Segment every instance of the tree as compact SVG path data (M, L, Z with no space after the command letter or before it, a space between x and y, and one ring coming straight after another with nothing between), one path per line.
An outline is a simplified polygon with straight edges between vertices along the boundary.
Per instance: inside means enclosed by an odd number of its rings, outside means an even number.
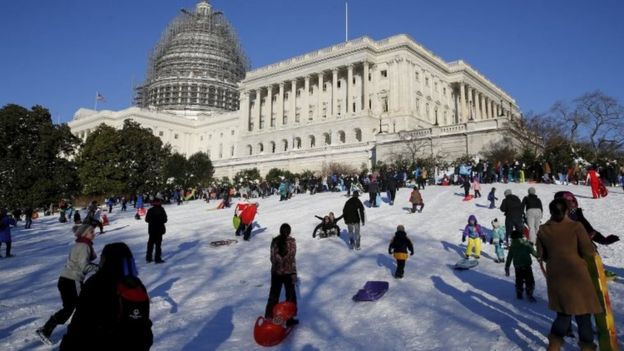
M208 154L203 152L197 152L191 156L188 160L188 164L190 176L190 182L194 185L198 185L203 187L207 186L211 180L214 173L214 168Z
M236 183L240 183L244 181L248 181L261 180L262 178L260 175L259 171L256 167L251 169L244 169L236 173L234 177L233 176L233 181Z
M167 184L172 186L175 188L186 188L189 184L189 162L182 154L175 152L166 159L164 170L164 176Z
M74 137L66 125L54 125L48 110L40 106L34 106L29 110L16 104L9 104L0 109L0 119L2 123L0 127L0 175L2 179L0 187L0 205L13 207L36 206L46 205L52 202L56 202L61 198L68 198L73 196L77 193L79 186L76 168L71 158L80 142L78 138Z
M394 163L401 164L405 164L409 163L410 167L415 167L419 156L423 156L427 157L432 155L432 141L429 139L423 139L409 132L399 132L399 137L404 147L399 152L395 152L392 156Z

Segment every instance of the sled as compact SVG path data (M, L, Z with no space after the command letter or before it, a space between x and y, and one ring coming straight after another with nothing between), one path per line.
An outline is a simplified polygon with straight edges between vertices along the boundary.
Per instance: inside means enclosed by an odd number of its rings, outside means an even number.
M597 254L592 257L587 259L588 269L591 277L601 305L603 308L603 312L598 314L594 314L598 336L599 349L602 351L615 351L619 350L615 322L608 291L607 279L601 257Z
M289 335L294 328L294 325L290 326L286 326L286 322L291 319L296 315L297 307L293 302L285 301L273 306L273 319L266 319L261 316L257 318L254 328L254 339L259 345L267 347L278 345Z
M215 247L225 246L233 244L238 242L238 241L234 239L230 239L228 240L222 240L214 241L210 242L210 246Z
M142 207L138 209L137 213L142 217L146 215L147 209L146 211L145 207Z
M601 197L606 197L608 194L608 190L604 185L603 183L600 183L598 190L599 193Z
M238 229L241 223L241 218L235 215L233 218L232 222L234 229Z
M217 209L221 209L225 208L225 201L221 201L216 208Z
M479 261L475 259L471 260L472 259L463 258L454 265L454 269L461 270L467 270L475 267L478 265Z
M469 195L465 197L464 196L463 201L470 201L474 198L473 195Z
M240 220L243 224L248 225L252 223L255 217L257 210L257 205L255 204L251 204L249 205L243 209L240 215Z
M183 197L184 201L188 201L194 198L196 190L194 189L193 189L190 194L186 195L188 196Z
M382 200L381 196L379 193L376 195L375 202L375 207L380 207Z
M374 301L380 298L386 293L389 288L389 283L385 281L367 281L362 289L361 289L354 295L352 299L357 302L362 301Z

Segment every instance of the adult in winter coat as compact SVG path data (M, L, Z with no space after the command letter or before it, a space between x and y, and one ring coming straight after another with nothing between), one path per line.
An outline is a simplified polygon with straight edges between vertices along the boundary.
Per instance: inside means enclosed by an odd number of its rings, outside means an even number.
M522 205L523 209L526 214L527 223L529 228L529 241L535 244L536 240L537 231L539 228L543 214L542 202L536 194L535 188L531 187L528 190L528 195L524 197L522 201Z
M590 258L596 253L582 224L572 221L568 216L568 208L565 199L554 199L549 206L551 216L550 220L540 227L537 236L537 249L539 257L546 262L546 278L549 304L549 308L557 312L557 316L550 330L548 350L559 350L570 325L571 316L575 316L578 325L579 343L582 350L595 350L591 320L591 314L603 312L587 268L586 259Z
M155 263L165 263L162 259L162 252L161 250L162 238L166 231L165 224L167 221L167 215L163 207L162 208L160 199L157 198L152 201L152 207L147 212L145 220L148 224L148 231L149 237L147 245L146 262L151 263L155 247Z
M376 202L377 193L379 192L379 185L376 181L372 180L369 185L368 187L369 197L369 203L370 207L374 207L377 205Z
M65 266L60 275L57 285L64 307L50 317L43 327L36 331L43 340L49 340L50 336L57 325L65 323L71 316L78 302L78 296L80 289L87 274L98 270L98 266L92 262L97 256L93 247L93 240L95 236L94 227L88 223L73 227L76 240L71 250Z
M517 196L513 195L511 190L509 188L503 192L505 197L501 204L500 209L505 215L505 227L506 229L505 242L508 246L509 242L509 238L512 231L515 230L523 231L523 222L522 218L523 214L523 208L522 204L520 200Z
M471 184L470 180L468 176L464 176L463 179L461 187L464 189L464 193L465 195L464 199L469 199L469 195L471 186Z
M105 246L101 255L99 271L86 281L80 295L76 311L60 344L60 351L74 351L89 350L96 351L127 350L148 351L153 343L152 324L149 318L149 302L147 305L145 315L133 316L134 322L131 326L125 325L121 315L120 297L118 293L118 285L125 277L135 277L133 281L138 289L146 296L147 292L145 287L136 277L138 276L133 256L127 245L123 243L113 243Z
M588 171L586 181L591 187L592 196L594 199L602 197L601 196L599 189L601 183L600 176L593 166Z
M397 188L397 182L394 175L391 174L387 176L386 183L387 193L389 197L390 205L394 204Z
M33 211L32 207L28 207L24 210L25 218L25 229L30 229L32 224L32 221Z
M395 274L395 278L403 278L404 274L404 269L406 261L408 256L407 254L409 249L410 256L414 254L414 250L413 245L410 239L408 238L403 225L398 225L397 230L392 240L389 245L388 250L389 254L394 256L397 262L397 268Z
M359 192L354 190L352 197L348 200L346 202L343 208L343 217L348 229L350 246L350 249L360 250L360 222L363 227L365 223L365 216L364 207L359 198Z
M283 223L280 227L280 234L272 240L270 248L271 272L271 286L265 312L265 318L269 319L273 317L273 308L279 301L282 285L285 289L286 301L290 301L296 304L297 302L295 290L295 284L297 279L296 260L296 242L294 238L290 236L291 228L289 224ZM293 319L286 322L290 325L298 323L299 320Z
M607 236L606 237L592 227L588 220L584 217L583 210L578 207L578 203L576 197L570 191L561 191L556 193L555 194L554 199L560 198L565 199L568 207L568 217L574 221L581 223L593 242L603 245L609 245L620 240L618 236L612 234Z
M11 230L10 225L16 226L16 221L12 218L8 216L6 209L2 209L0 212L0 245L5 242L6 248L6 257L12 257L11 251L12 243Z

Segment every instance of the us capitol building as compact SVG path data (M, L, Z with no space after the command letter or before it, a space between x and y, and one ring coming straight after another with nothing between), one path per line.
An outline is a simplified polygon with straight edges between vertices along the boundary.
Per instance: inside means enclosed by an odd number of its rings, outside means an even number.
M346 163L358 168L364 163L369 167L378 160L389 161L407 148L406 143L420 143L421 157L434 155L452 160L464 154L478 154L491 143L510 135L509 119L521 117L520 110L513 98L463 61L446 62L404 34L376 41L366 36L252 70L230 22L207 1L203 0L192 10L184 10L167 28L150 56L146 81L136 90L135 106L120 111L79 109L69 124L73 134L83 140L102 123L121 129L125 119L131 119L151 130L174 150L188 156L200 150L209 154L215 168L215 177L232 176L241 169L258 168L263 175L271 168L281 168L296 172L306 169L317 171L330 162Z

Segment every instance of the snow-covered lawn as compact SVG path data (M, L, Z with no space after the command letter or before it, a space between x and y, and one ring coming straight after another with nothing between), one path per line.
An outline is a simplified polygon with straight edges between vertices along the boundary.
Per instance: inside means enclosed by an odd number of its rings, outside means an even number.
M493 262L493 246L485 245L479 267L469 271L454 271L451 266L458 260L463 249L460 232L470 214L475 214L482 225L489 230L493 218L505 219L500 210L488 210L486 196L492 186L485 184L482 190L484 198L462 203L462 190L458 187L428 187L423 193L426 206L423 213L408 214L409 189L398 190L396 203L366 210L367 220L362 230L362 251L349 251L345 225L341 220L342 238L312 239L312 230L319 222L313 215L324 215L331 211L339 215L347 198L342 194L297 195L285 203L274 197L258 200L260 205L251 241L218 248L209 246L210 241L233 238L232 217L233 209L215 210L216 202L191 201L181 206L165 205L169 218L163 244L164 265L145 264L144 258L147 239L147 223L133 219L133 211L122 213L116 208L109 217L111 221L104 234L96 238L95 245L98 254L107 242L125 241L134 252L142 279L150 292L155 341L152 350L246 350L263 349L253 341L253 324L264 311L270 283L269 243L283 221L290 223L298 245L297 263L300 282L298 292L300 326L276 350L543 350L554 313L547 309L545 281L535 261L533 266L538 303L515 299L513 268L511 277L504 277L504 265ZM0 350L45 350L33 331L62 305L55 285L73 241L70 224L60 224L55 216L36 219L31 230L13 229L14 259L0 258ZM587 186L534 185L546 208L556 190L568 189L577 194L580 204L591 223L604 234L624 235L624 195L621 189L613 189L606 199L592 200ZM619 339L624 340L624 243L599 248L606 267L623 277L609 284ZM387 246L398 224L403 224L416 249L416 254L408 260L404 280L393 279L394 260L387 252ZM367 280L388 280L391 288L379 301L367 303L355 303L350 299ZM495 184L499 198L507 187L522 198L527 192L528 184ZM52 335L57 347L66 327L60 325ZM578 349L568 338L565 350Z

